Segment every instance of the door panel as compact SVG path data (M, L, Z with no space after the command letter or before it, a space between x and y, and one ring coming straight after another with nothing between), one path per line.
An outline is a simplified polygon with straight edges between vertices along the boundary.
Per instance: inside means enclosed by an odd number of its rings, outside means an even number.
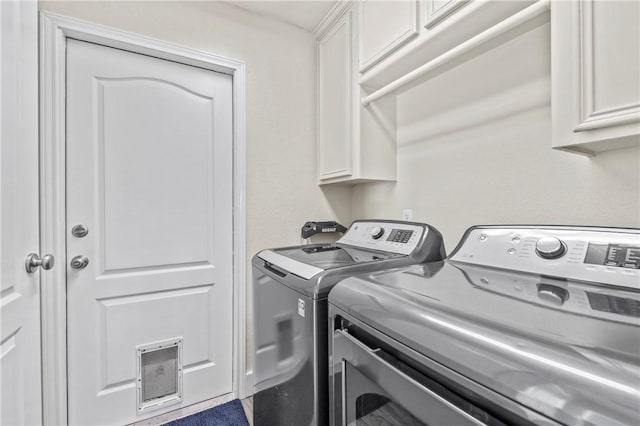
M103 152L98 157L101 174L96 183L101 191L98 208L103 214L98 228L104 241L103 262L104 272L192 263L213 263L214 217L213 204L213 128L211 120L213 116L213 98L195 93L164 80L136 79L97 79L98 124L109 126L98 133L98 149ZM149 216L148 211L162 211L161 215ZM140 165L153 164L142 173ZM183 140L186 131L189 139Z
M69 39L67 45L67 256L87 255L90 263L83 269L67 268L69 421L73 424L128 423L224 394L232 391L232 83L230 76L168 61ZM137 346L179 337L183 339L183 402L138 412ZM70 231L78 223L90 229L86 237L74 237Z
M39 269L29 275L25 268L25 256L31 252L39 254L38 175L37 6L36 2L2 1L0 5L0 129L0 360L0 425L41 424L40 304Z
M321 179L350 175L352 171L351 167L352 113L350 92L351 88L352 60L352 12L347 12L328 34L321 39L318 46L319 58L319 128L319 175Z
M125 382L136 375L135 365L130 362L131 353L127 349L146 341L150 342L163 340L168 336L182 336L190 345L184 357L184 364L188 366L211 367L214 361L213 347L208 339L200 339L200 336L211 336L213 324L209 319L213 313L212 308L215 300L214 285L197 287L156 293L152 296L135 295L108 299L98 299L100 313L99 326L101 342L105 355L103 376L105 388ZM127 324L127 333L121 333L120 323ZM139 321L140 311L144 311L144 321ZM176 311L173 315L167 317L166 312ZM184 324L190 324L189 329L184 329Z

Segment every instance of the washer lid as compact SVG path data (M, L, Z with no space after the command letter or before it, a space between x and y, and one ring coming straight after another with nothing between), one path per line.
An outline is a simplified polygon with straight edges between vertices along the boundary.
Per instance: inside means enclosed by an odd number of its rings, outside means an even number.
M364 263L396 258L405 257L405 255L394 253L361 249L353 247L330 244L315 244L303 246L266 250L259 253L258 257L284 270L306 279L310 279L324 271Z
M595 285L574 281L552 279L540 275L444 262L349 278L337 284L328 297L331 304L407 346L486 387L564 424L597 424L620 425L637 423L640 396L640 292Z
M272 250L264 250L258 254L259 258L284 270L306 279L308 280L320 273L324 271L323 269L310 265L301 262L279 254Z

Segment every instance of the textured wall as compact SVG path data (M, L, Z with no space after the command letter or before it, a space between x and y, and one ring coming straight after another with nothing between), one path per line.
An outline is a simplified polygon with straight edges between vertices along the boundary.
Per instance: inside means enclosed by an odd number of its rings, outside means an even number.
M570 224L639 227L640 223L640 154L637 148L606 152L590 158L551 149L549 25L543 25L460 66L447 71L400 96L398 111L398 182L360 185L354 189L353 217L377 216L400 219L402 208L413 208L415 220L429 222L444 233L448 253L453 249L467 227L476 224L530 223L537 224Z
M249 266L251 256L260 249L300 243L300 228L306 220L337 219L347 226L351 221L351 189L347 187L319 188L316 183L316 60L315 40L311 34L298 28L250 13L234 6L219 2L74 2L40 2L40 8L65 15L121 29L243 61L247 64L247 261ZM252 365L251 324L251 290L248 284L248 363ZM251 276L248 268L247 279Z

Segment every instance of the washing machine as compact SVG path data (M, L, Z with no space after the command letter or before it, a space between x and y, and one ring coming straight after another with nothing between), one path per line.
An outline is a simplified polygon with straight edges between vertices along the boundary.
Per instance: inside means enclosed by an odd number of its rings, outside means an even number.
M327 296L332 287L341 280L349 276L413 264L443 260L445 254L442 237L435 228L421 223L381 220L357 220L335 244L313 244L264 250L256 254L252 259L254 314L254 379L253 418L255 426L291 426L324 425L328 423L328 335Z
M640 425L640 229L546 226L479 226L469 229L451 256L445 261L348 278L334 287L329 296L330 331L330 392L332 425L372 424L408 425Z

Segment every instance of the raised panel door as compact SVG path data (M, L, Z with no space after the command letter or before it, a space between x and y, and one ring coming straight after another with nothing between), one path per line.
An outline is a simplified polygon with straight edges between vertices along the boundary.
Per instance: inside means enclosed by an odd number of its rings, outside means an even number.
M413 0L391 1L383 1L365 0L359 3L360 11L360 28L359 32L360 50L360 71L364 72L393 52L412 38L418 35L417 10L417 1Z
M640 4L636 1L612 0L582 0L551 2L551 84L552 134L554 147L589 155L609 150L640 146L640 44Z
M232 391L232 76L72 39L67 44L67 257L86 256L89 264L79 269L67 264L68 354L68 390L69 422L73 424L102 424L129 423ZM171 362L158 364L144 374L161 375L180 372L174 398L164 404L141 397L147 387L137 351L158 343L180 339L182 348ZM80 223L88 229L86 236L74 236L71 229ZM162 385L153 385L153 395L162 395Z
M348 11L319 42L319 147L318 172L320 179L325 179L350 175L352 171L352 31L352 12Z
M581 120L575 130L580 131L640 120L640 3L636 1L619 1L585 0L580 3L579 29L580 47L580 88Z
M37 21L37 6L36 2L16 1L1 1L0 6L0 136L0 394L0 425L32 425L42 423L40 317L40 275L49 272L38 268L30 274L25 269L25 258L29 252L39 254L38 164Z

